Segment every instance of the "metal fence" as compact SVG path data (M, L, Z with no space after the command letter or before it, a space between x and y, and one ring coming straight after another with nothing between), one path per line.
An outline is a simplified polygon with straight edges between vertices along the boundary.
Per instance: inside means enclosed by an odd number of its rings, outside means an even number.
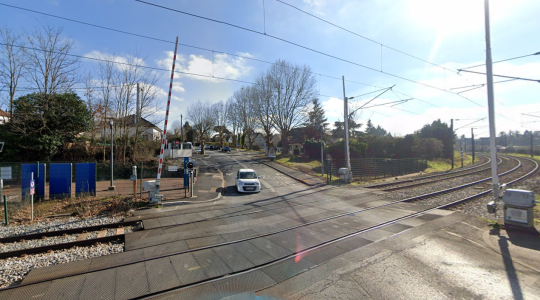
M393 159L371 158L351 159L351 168L354 178L361 180L371 180L404 175L423 171L428 167L427 160L423 159L410 158L406 159ZM346 160L331 160L331 168L332 176L339 176L338 172L339 168L347 168Z
M85 163L95 163L95 193L90 194L96 196L119 195L133 195L133 181L129 180L133 172L133 166L137 167L137 184L136 193L142 195L142 182L150 180L155 180L157 175L158 163L129 163L115 162L113 166L113 180L114 190L110 190L111 182L111 172L110 163L90 162ZM69 191L63 191L61 196L72 197L87 195L76 190L77 186L77 165L82 166L83 162L39 162L40 167L40 174L34 174L34 179L40 176L40 181L36 180L36 194L33 198L37 201L42 199L46 200L57 197L54 187L51 190L51 179L61 175L68 178L71 188ZM23 203L29 201L30 195L29 178L23 178L23 165L30 165L37 170L33 165L37 167L38 162L0 162L0 177L3 181L4 186L1 192L5 195L9 203ZM162 188L183 187L183 162L175 159L164 162L161 178L163 178L162 184ZM63 168L50 168L53 165L57 166L61 164ZM169 167L176 167L176 171L169 171ZM61 170L63 174L56 174ZM2 196L0 202L4 201ZM84 185L79 182L79 186ZM92 185L89 181L88 185Z

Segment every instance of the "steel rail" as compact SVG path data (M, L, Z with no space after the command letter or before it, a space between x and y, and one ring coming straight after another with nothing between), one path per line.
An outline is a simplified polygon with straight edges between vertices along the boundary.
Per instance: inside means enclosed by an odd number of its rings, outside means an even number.
M444 209L449 208L458 204L460 204L471 200L488 194L493 192L492 188L468 197L466 198L451 202L451 203L439 206L439 208ZM535 168L531 171L524 175L507 183L506 184L506 185L510 185L527 178L538 172L539 168L539 166L538 162L532 159L524 157L520 157L524 159L531 161L535 166Z
M454 171L447 171L442 174L429 175L413 178L415 179L407 179L389 183L373 184L375 185L364 186L362 187L369 188L380 188L382 187L394 185L402 183L413 182L419 180L421 180L433 178L440 177L453 174L457 174L474 169L483 167L487 165L491 162L491 158L490 160L489 156L487 162L473 167L462 169Z
M53 231L43 232L25 235L20 235L8 237L0 238L0 243L10 243L25 240L29 240L40 239L44 237L63 236L61 235L68 234L66 235L93 231L97 231L108 228L117 228L137 225L137 224L141 222L139 219L135 221L131 221L121 222L106 224L84 227Z
M84 246L95 245L93 244L108 242L120 239L120 240L125 241L125 234L120 235L115 235L97 238L78 241L74 241L65 243L54 244L45 246L30 248L0 253L0 259L4 259L24 255L28 255L32 254L43 253L53 250L66 249L75 247L80 246Z
M454 178L465 176L467 176L478 173L488 171L491 169L489 167L470 172L466 172L455 175L457 174L455 174L451 176L446 177L440 176L443 178L438 178L426 181L419 182L407 185L395 187L393 188L382 189L382 191L389 192L387 191L392 191L404 189L428 184ZM498 164L498 165L502 164L502 160L501 158ZM400 183L395 183L395 185L396 185ZM424 180L422 179L417 179L420 180ZM415 181L417 180L412 180Z
M472 186L489 180L492 178L490 176L489 178L485 178L480 180L468 183L454 187L434 192L421 195L412 197L410 198L403 199L404 202L408 202L420 200L430 197L448 193L457 190ZM521 161L512 157L514 159L518 161L518 165L515 167L505 172L499 174L499 176L502 176L507 175L517 170L522 166Z
M37 284L49 281L54 280L98 272L148 261L169 257L177 255L229 245L247 241L288 231L294 229L314 224L321 223L326 221L367 211L400 203L412 201L414 197L412 198L398 200L372 207L370 207L325 218L301 224L287 228L242 239L204 246L196 248L152 257L105 267L92 270L82 271L33 282L5 288L0 291L3 291ZM241 271L233 272L227 275L208 279L197 283L187 285L180 288L190 287L196 285L201 284L233 275L237 275L248 272L255 268L259 269L265 266L283 261L302 253L306 253L312 250L352 237L362 233L396 223L402 220L418 216L439 208L435 207L413 213L409 215L368 227L352 233L331 240L295 253L289 255L284 258L281 258L265 264L254 267L245 271ZM427 194L418 197L426 198ZM440 194L439 191L432 194ZM514 168L513 172L518 168ZM178 288L174 288L176 291Z

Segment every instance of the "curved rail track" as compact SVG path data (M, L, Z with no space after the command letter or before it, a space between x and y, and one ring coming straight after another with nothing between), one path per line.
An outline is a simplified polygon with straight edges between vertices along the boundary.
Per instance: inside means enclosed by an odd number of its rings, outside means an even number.
M290 233L296 229L306 229L301 233L295 230L294 234L298 243L293 249L282 245L288 251L275 257L265 259L251 267L244 267L230 272L215 274L201 280L194 280L186 284L179 285L135 297L134 299L145 299L177 292L193 287L224 280L228 280L239 276L256 274L254 272L268 268L291 259L301 258L312 253L316 250L331 245L336 245L333 255L338 255L348 252L352 244L359 246L352 241L361 234L395 224L401 221L423 215L438 209L445 208L473 199L491 192L491 190L486 190L471 196L434 207L429 207L413 213L370 226L352 221L351 227L343 226L339 228L339 236L332 236L319 232L311 237L307 232L314 231L322 225L332 224L331 221L340 218L349 218L353 216L359 216L363 213L380 208L387 207L405 202L416 201L472 186L468 184L462 186L406 199L397 200L383 204L311 220L301 224L253 235L245 235L241 238L219 243L212 243L186 250L178 251L162 255L156 255L142 259L134 258L130 261L118 261L106 267L83 271L75 271L51 278L46 279L4 289L9 290L30 286L53 280L103 271L174 256L228 246L238 246L245 242L252 241L263 238L275 240L281 235ZM530 176L538 171L538 163L532 160L521 158L532 162L533 170L528 170L517 178L513 178L506 184L511 184ZM192 223L209 221L225 217L221 216L187 223ZM510 174L521 168L521 164L501 175ZM268 210L249 211L249 213L263 213ZM306 267L298 272L305 271L312 267ZM168 226L173 227L186 225L185 224ZM479 182L483 182L490 179L486 178ZM342 246L348 242L352 242L346 246ZM161 244L153 244L153 246Z

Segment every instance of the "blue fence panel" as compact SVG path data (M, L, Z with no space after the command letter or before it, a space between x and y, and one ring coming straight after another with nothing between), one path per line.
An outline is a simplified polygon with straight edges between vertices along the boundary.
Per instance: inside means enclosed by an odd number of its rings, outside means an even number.
M67 198L71 197L72 179L72 164L68 163L60 163L56 164L51 164L49 168L49 174L50 172L49 181L49 199L57 198Z
M75 175L76 179L75 193L77 197L78 197L84 194L96 196L96 163L76 163L75 168Z
M21 181L22 199L25 199L26 197L30 197L30 183L33 171L34 175L34 179L36 182L37 187L35 193L35 197L43 199L45 198L45 194L46 164L39 164L39 175L37 172L37 164L21 164Z

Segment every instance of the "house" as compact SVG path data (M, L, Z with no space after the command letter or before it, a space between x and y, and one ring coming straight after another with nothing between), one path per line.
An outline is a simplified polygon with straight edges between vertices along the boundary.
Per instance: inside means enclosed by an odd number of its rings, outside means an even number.
M0 109L0 124L4 124L8 122L10 117L10 114Z
M258 145L261 149L265 149L267 145L266 144L266 140L265 136L261 133L255 133L253 135L252 133L251 139L254 141L254 145ZM281 139L281 135L279 134L273 134L271 139L270 140L270 141L273 146L277 146L277 144Z
M136 115L130 115L123 118L114 118L113 121L114 133L116 137L123 136L127 134L128 137L133 137L136 133ZM162 135L162 130L158 128L155 124L141 117L139 125L139 134L143 140L152 141L152 140L159 141ZM110 128L109 121L105 122L100 122L96 127L94 131L94 137L98 139L102 137L109 138L111 133ZM88 136L91 134L89 133L85 133L82 135Z

